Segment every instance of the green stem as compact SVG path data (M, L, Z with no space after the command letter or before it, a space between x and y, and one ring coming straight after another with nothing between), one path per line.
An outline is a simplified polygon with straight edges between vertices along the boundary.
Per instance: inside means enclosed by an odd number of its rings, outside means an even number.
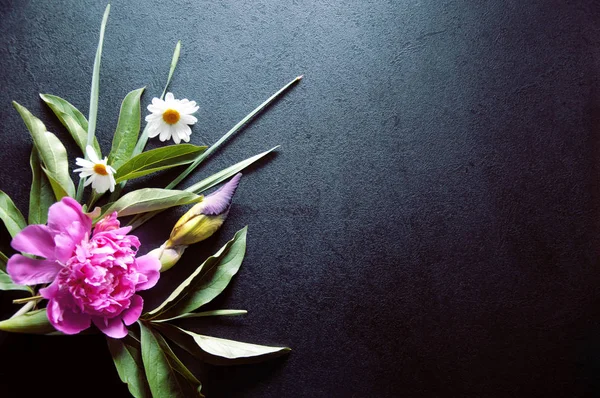
M42 299L44 298L40 295L36 296L33 296L20 299L17 299L13 300L13 304L19 304L37 301Z
M34 301L30 301L28 302L21 308L11 316L11 319L22 315L30 311L36 305L37 301L38 300Z

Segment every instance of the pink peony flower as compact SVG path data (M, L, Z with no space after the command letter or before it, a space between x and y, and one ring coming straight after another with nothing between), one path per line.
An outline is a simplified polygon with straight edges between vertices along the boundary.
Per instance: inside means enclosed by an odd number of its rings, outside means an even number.
M116 212L98 222L91 235L92 219L83 212L81 205L71 198L67 197L49 207L48 225L29 225L13 238L11 244L14 249L45 258L34 259L18 254L12 256L7 265L7 271L15 284L32 285L52 282L50 286L40 289L40 294L48 300L47 313L50 323L58 330L67 334L75 334L89 327L92 321L104 334L114 338L123 338L127 333L126 325L130 325L139 319L143 306L143 299L135 292L153 287L159 280L161 263L155 258L150 256L135 257L140 243L136 236L126 235L132 227L120 227Z

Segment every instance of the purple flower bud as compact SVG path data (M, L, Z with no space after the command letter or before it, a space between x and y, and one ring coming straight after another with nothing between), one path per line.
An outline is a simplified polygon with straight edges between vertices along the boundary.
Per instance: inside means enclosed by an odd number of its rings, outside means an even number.
M188 246L206 239L214 234L221 226L227 217L234 193L235 193L242 173L238 173L228 182L215 192L207 196L199 203L194 206L178 220L172 231L169 239L166 243L166 248L173 248L177 246Z

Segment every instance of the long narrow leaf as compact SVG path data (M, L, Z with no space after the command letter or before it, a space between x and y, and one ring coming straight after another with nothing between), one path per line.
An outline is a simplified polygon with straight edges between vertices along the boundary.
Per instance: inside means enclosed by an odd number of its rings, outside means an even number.
M113 138L111 151L108 157L108 162L113 168L117 169L129 160L133 155L135 146L137 141L140 128L140 119L141 115L140 102L140 98L145 88L140 88L129 92L124 99L121 106L117 127Z
M4 223L12 238L13 237L28 225L25 219L14 203L8 195L4 192L0 190L0 218Z
M232 365L256 363L275 358L289 353L291 349L287 347L267 346L248 343L202 335L165 323L155 325L165 336L191 354L202 359L206 363L217 365Z
M197 146L189 144L182 144L178 145L173 145L150 150L140 154L129 160L118 169L116 175L116 183L136 178L158 171L185 164L192 162L196 155L206 150L206 146Z
M247 159L227 168L185 189L185 191L192 192L199 194L204 191L220 183L233 176L279 147L278 145L276 147ZM134 230L155 216L161 212L159 210L154 212L150 212L136 217L130 224Z
M47 131L43 123L29 112L26 108L13 101L13 105L21 116L31 134L36 148L38 149L40 157L48 175L59 185L61 189L53 189L58 200L61 198L60 193L61 191L72 197L75 196L75 188L70 176L68 168L68 162L66 150L58 138L53 134Z
M0 331L21 333L40 334L46 334L56 331L50 323L47 316L46 308L29 312L19 316L5 320L0 322Z
M66 100L54 95L48 94L40 94L41 99L47 104L71 135L81 150L84 156L86 154L85 149L87 142L88 121L82 113L74 106ZM92 146L96 151L97 153L101 153L100 147L96 138L94 138Z
M109 338L107 336L107 343L114 363L121 381L127 384L130 393L136 398L153 398L145 375L141 352L138 348L132 346L127 344L122 340Z
M171 293L169 297L155 309L147 313L153 318L172 318L185 313L190 312L209 302L223 290L240 267L244 256L246 245L247 227L244 227L214 255L210 257L203 263Z
M155 188L146 188L134 191L125 195L111 205L103 214L110 214L116 210L120 217L159 210L161 210L175 206L188 204L200 201L203 197L189 192L174 190L167 190Z
M200 390L198 385L194 385L186 378L182 377L186 372L180 366L180 362L175 361L165 352L164 348L167 344L160 335L139 321L141 333L141 345L142 357L145 371L151 392L153 397L162 397L185 398L193 395L197 396L201 396Z
M191 192L200 193L224 181L233 176L261 158L280 147L276 145L276 147L247 159L229 167L185 189L186 191Z
M196 318L218 316L236 316L248 314L246 310L221 309L223 310L215 310L193 313L187 313L173 317L174 318L152 320L152 322L159 323L170 321L178 319L191 318Z
M34 146L31 153L30 162L32 173L32 183L30 191L30 196L28 220L29 224L46 224L49 207L54 203L55 199L54 193L51 184L41 166L39 155L37 148Z
M167 81L162 93L159 99L163 99L165 95L169 85L178 61L180 55L181 45L181 41L178 41L175 48L173 56L171 61L170 68ZM145 127L139 138L134 150L134 155L140 154L144 149L147 143L148 139L148 123Z
M233 127L205 152L198 157L190 166L168 185L164 188L170 189L175 187L195 169L202 162L224 143L227 139L266 107L295 83L301 80L303 76L299 76L287 84L261 104L250 113Z
M90 105L88 123L88 127L86 145L92 145L95 137L99 92L100 69L103 44L105 30L110 10L110 4L108 4L105 10L102 21L101 26L98 45L95 57L93 68L92 81L90 95Z

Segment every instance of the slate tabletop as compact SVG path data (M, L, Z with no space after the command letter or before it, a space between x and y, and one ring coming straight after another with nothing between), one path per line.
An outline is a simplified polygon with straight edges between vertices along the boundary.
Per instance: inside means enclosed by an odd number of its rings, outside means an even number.
M242 269L212 307L248 309L246 316L193 323L205 334L269 345L289 345L293 350L287 357L256 366L196 367L208 397L580 397L600 394L600 168L600 3L593 1L298 0L294 1L113 1L107 27L102 62L97 136L104 153L109 151L121 101L128 91L145 86L143 108L162 91L175 43L182 40L182 54L170 88L178 98L194 99L200 107L190 142L209 145L288 81L304 73L304 79L221 148L183 187L229 165L280 144L278 151L245 172L226 225L199 248L190 249L175 270L164 273L156 292L163 294L245 225L249 225L247 254ZM10 101L16 100L43 120L76 157L77 148L37 93L61 95L87 114L93 61L105 1L0 0L0 186L26 215L31 178L28 163L32 140ZM102 336L39 337L0 333L0 395L8 397L62 396L128 396L127 388L119 380ZM182 211L159 216L139 230L143 253L162 243ZM162 186L178 173L163 172L129 187ZM0 293L0 308L3 319L16 310L11 302L19 293ZM0 250L11 255L9 234L1 227ZM162 145L152 139L149 149Z

